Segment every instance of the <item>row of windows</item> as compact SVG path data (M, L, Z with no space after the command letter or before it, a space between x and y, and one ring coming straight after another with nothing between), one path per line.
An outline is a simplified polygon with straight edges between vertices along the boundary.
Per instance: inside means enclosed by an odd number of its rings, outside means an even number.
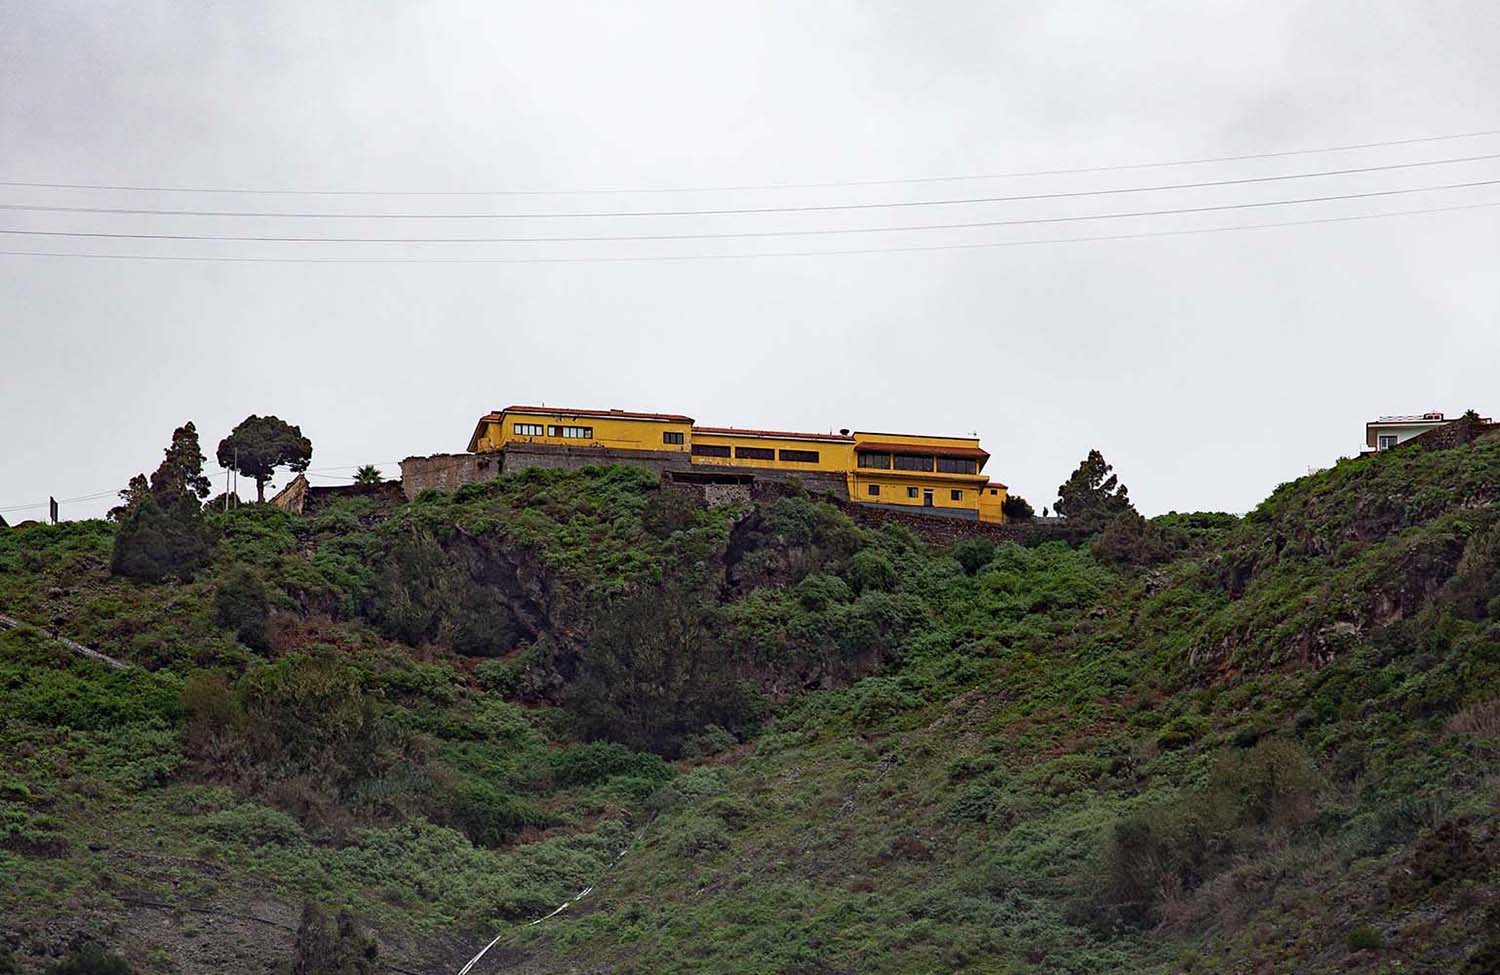
M943 457L937 457L937 471L945 473L977 474L977 463L974 459Z
M917 454L893 454L878 452L858 452L857 463L860 468L887 470L893 469L906 471L954 473L971 475L977 473L977 463L974 459L946 457Z
M593 439L593 428L580 426L549 426L545 427L541 424L523 423L516 423L514 427L514 433L519 436L547 436L555 438L574 439Z
M745 459L773 461L777 459L777 451L770 448L740 446L730 447L726 445L692 444L691 453L696 456ZM816 463L820 460L820 452L812 450L780 449L779 458L782 462Z
M664 431L663 436L663 444L682 445L685 441L685 433L678 431Z
M880 496L882 487L878 484L869 484L867 487L867 494L871 496ZM964 497L964 490L954 489L950 491L950 499L953 501L962 501ZM920 493L917 487L908 486L906 489L906 496L911 499L916 499ZM926 494L931 495L931 489L926 489Z

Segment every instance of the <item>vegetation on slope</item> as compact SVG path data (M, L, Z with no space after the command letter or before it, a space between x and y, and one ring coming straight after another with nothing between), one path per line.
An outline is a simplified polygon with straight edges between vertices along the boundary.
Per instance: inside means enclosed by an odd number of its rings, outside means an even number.
M1428 971L1493 971L1500 692L1500 441L1440 451L1402 450L1348 462L1281 488L1245 519L1200 514L1141 519L1112 483L1092 543L927 545L902 528L860 529L831 506L793 495L743 508L704 509L631 467L527 472L394 507L355 493L299 517L263 505L193 515L203 552L186 571L132 579L109 570L127 519L0 531L0 608L137 665L120 672L77 658L35 629L0 633L0 931L22 971L37 971L101 941L143 970L241 970L344 951L350 964L450 970L506 925L534 918L608 875L591 899L542 926L516 925L492 957L496 971L532 961L617 972ZM1110 471L1092 457L1069 484L1106 484Z

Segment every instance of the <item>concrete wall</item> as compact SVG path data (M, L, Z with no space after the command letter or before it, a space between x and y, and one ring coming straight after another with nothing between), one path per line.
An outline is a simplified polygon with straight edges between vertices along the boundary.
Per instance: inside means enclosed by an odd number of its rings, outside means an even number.
M502 465L499 454L466 454L438 454L425 457L409 457L401 461L402 489L408 500L413 500L424 490L452 491L465 484L499 477Z
M584 466L616 463L640 466L652 471L660 476L669 466L681 466L684 462L684 454L679 450L602 449L590 446L570 446L551 443L522 442L516 441L506 445L502 455L486 455L504 457L504 468L508 473L529 467L553 469L576 469Z

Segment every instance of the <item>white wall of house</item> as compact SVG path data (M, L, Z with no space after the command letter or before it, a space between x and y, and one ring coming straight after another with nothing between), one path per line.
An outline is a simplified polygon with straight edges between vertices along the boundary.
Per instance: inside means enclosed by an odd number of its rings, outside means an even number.
M1386 423L1375 422L1367 427L1367 449L1383 450L1445 425L1449 421L1435 419L1421 422L1406 421Z

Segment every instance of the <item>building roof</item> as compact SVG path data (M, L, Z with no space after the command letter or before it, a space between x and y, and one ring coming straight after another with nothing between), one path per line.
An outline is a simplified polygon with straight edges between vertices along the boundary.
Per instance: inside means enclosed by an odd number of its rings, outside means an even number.
M874 437L903 437L920 438L926 440L945 440L960 441L970 443L977 443L980 438L976 436L955 436L886 432L864 431L857 430L852 432L855 438Z
M537 413L567 416L611 417L648 420L664 422L678 422L693 423L692 418L684 415L628 411L616 409L585 409L537 406L512 405L487 416L485 420L498 420L501 415L509 413Z
M984 486L988 488L996 488L1008 491L1008 486L1000 482L991 480Z
M940 456L969 458L986 461L991 455L981 448L952 445L907 443L897 442L861 441L856 444L857 450L902 453L913 453L932 454Z
M762 438L804 440L847 443L854 443L854 437L843 435L763 430L744 428L696 426L692 427L694 433L702 433L719 436L736 436Z
M1380 416L1376 420L1368 422L1366 426L1385 424L1404 424L1437 423L1447 422L1445 415L1440 412L1431 412L1421 415L1394 415Z

